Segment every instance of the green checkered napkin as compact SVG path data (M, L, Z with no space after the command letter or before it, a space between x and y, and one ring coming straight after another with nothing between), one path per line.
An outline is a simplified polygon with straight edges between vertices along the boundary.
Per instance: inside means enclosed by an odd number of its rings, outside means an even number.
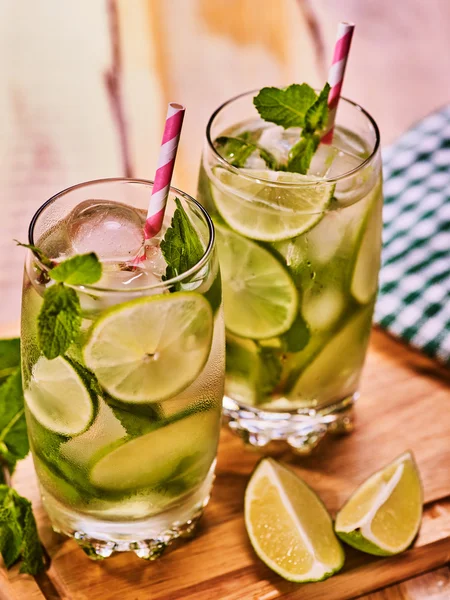
M450 365L450 105L427 117L411 129L383 153L385 198L383 244L383 265L380 276L380 290L375 316L376 322L384 329L408 342L428 355Z

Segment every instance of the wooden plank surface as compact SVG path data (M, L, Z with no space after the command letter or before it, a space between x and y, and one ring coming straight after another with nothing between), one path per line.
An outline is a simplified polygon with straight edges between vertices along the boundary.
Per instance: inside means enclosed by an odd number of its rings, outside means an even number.
M221 101L246 89L305 80L319 86L325 78L338 19L354 20L357 26L344 92L364 105L378 120L384 144L392 141L413 122L449 100L441 74L450 72L450 3L446 0L408 0L408 8L388 0L193 0L83 0L73 3L49 0L32 3L3 0L0 4L0 187L0 275L2 336L12 333L19 314L22 253L11 244L11 238L24 239L30 215L49 196L72 183L96 177L126 175L152 177L166 104L169 99L184 102L188 109L174 182L184 190L194 193L206 118ZM296 463L296 468L323 496L332 512L364 476L409 446L415 451L424 477L427 507L418 549L395 562L375 560L360 566L355 552L349 559L350 569L326 583L330 590L354 587L352 593L367 594L375 585L386 586L400 578L407 581L363 597L372 600L450 599L448 566L421 577L410 577L444 563L447 555L449 476L448 373L376 331L364 380L364 394L358 410L358 428L353 436L328 443L316 456ZM242 453L239 442L225 432L221 441L217 485L197 539L163 558L157 565L120 555L100 565L90 563L74 544L51 532L40 504L30 460L23 462L15 478L19 487L33 498L43 539L53 561L49 572L38 580L0 569L0 599L67 598L120 598L125 600L170 598L269 599L281 597L332 598L321 584L299 587L284 583L256 560L245 537L242 521L242 493L256 456ZM351 581L355 567L368 587L361 589Z
M169 552L155 563L146 563L133 556L117 555L101 563L91 563L75 543L52 532L40 502L31 460L27 459L20 467L15 478L18 489L32 499L38 516L40 533L52 562L47 574L56 597L84 600L91 597L106 600L151 598L157 600L181 599L185 600L217 598L224 600L292 598L342 600L370 593L371 600L386 598L421 598L413 595L414 585L419 591L425 584L420 581L385 591L379 596L371 592L444 565L450 561L450 448L447 442L450 436L449 391L449 373L380 332L375 330L364 378L362 396L358 409L358 427L351 436L330 439L313 457L299 459L286 454L280 457L291 465L322 497L333 515L355 487L374 470L408 448L414 450L422 475L425 492L425 512L421 531L414 548L399 557L380 559L349 550L344 571L325 582L300 586L283 581L256 558L246 536L242 512L244 489L258 456L252 451L243 452L240 440L224 429L221 439L216 481L212 501L207 509L196 538ZM10 579L18 600L25 600L28 596L20 577L14 572ZM434 597L439 598L446 580L441 569ZM425 579L429 588L434 580Z

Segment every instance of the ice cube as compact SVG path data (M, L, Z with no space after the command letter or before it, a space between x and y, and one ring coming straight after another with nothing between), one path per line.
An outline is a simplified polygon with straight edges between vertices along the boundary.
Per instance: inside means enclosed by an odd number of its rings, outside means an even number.
M67 227L73 250L76 253L96 252L101 261L113 259L117 262L126 262L138 255L144 243L143 219L137 211L133 208L118 202L103 200L87 200L78 205L69 216L67 222Z
M146 266L141 263L137 264L130 263L111 263L103 262L103 266L102 277L96 285L102 288L128 291L133 289L147 287L161 283L161 276L147 270Z
M98 398L98 414L91 427L86 431L64 443L62 443L60 448L62 457L81 468L88 466L95 453L124 438L126 434L125 429L110 407L100 398Z
M308 173L310 175L317 177L325 177L330 176L330 172L335 160L339 153L339 151L335 146L323 144L319 144L317 149L312 158Z
M273 125L264 129L259 140L259 145L272 154L273 154L277 161L283 163L287 162L290 149L299 141L301 129L297 128L290 128L286 130L282 127Z
M362 158L349 153L342 150L338 150L327 174L328 177L335 177L343 175L357 168L361 163L363 159Z

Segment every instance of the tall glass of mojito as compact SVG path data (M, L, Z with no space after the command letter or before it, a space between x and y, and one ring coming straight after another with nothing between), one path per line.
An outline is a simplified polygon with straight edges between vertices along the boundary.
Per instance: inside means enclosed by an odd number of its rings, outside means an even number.
M263 447L275 440L282 440L301 453L310 451L327 431L349 431L352 426L352 406L358 395L358 387L367 347L376 295L380 260L382 217L382 186L378 127L369 114L349 100L341 99L332 144L319 143L327 114L325 88L320 94L304 84L281 90L269 88L240 95L219 107L209 119L199 179L199 199L211 214L216 226L219 256L222 271L226 332L226 376L224 410L231 428L252 445Z
M29 436L44 505L55 530L75 538L91 557L106 557L115 551L133 551L142 558L156 558L173 539L192 532L209 498L214 475L223 393L225 338L221 301L221 288L213 225L206 212L191 196L171 187L162 232L145 247L143 229L152 182L139 180L114 179L89 182L68 189L54 196L37 211L30 226L23 295L22 328L23 378Z

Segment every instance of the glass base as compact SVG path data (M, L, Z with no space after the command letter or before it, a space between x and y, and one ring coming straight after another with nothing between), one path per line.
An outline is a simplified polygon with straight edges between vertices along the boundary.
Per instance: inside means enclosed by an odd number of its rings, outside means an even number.
M179 505L159 514L144 519L121 521L104 520L80 513L62 504L45 490L41 489L43 504L49 516L54 531L75 539L84 552L93 560L99 560L110 557L114 552L132 551L140 558L148 560L156 560L177 538L188 538L193 536L198 522L210 498L210 492L214 477L212 471L202 486L188 498L183 499Z
M303 455L309 454L327 434L343 434L351 432L354 426L354 416L353 411L354 405L359 396L358 391L338 402L319 409L305 408L281 412L262 410L242 404L225 395L223 403L225 420L231 430L244 440L245 444L268 452L275 450L282 446L289 446L295 453Z

